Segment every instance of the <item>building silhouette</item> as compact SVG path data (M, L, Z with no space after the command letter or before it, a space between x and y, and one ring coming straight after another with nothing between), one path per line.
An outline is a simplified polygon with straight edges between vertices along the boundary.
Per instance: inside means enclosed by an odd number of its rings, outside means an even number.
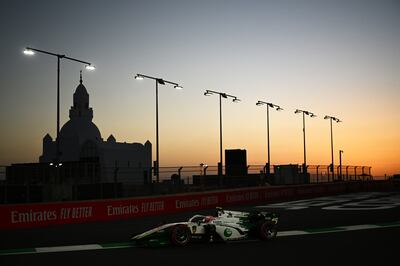
M116 141L115 137L111 135L104 142L98 128L93 122L93 110L89 105L89 95L86 88L83 84L81 72L80 81L73 95L73 104L69 111L69 120L62 127L59 133L59 162L98 162L100 167L100 171L96 179L101 182L114 182L115 174L115 170L118 169L117 177L119 182L134 184L142 184L151 177L152 157L152 144L147 140L145 144L137 143L121 143ZM57 144L48 133L43 139L43 152L39 159L39 163L53 163L56 159Z

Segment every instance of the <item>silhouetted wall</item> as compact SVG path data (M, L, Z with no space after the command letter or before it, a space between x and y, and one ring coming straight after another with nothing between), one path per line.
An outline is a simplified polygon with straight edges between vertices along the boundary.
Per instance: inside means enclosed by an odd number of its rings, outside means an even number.
M246 150L237 149L233 149L231 150L225 150L225 164L226 170L225 175L228 176L246 176L247 174L247 159Z

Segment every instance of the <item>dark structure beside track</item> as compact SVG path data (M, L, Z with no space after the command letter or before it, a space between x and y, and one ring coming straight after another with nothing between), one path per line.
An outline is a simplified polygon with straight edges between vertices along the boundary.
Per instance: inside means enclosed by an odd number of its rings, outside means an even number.
M340 170L336 169L334 177L328 170L328 165L308 165L308 175L305 181L302 175L293 176L285 180L279 175L279 171L276 167L272 169L270 177L267 179L265 165L247 165L247 175L240 175L234 176L224 175L221 180L217 174L217 166L209 166L202 164L196 166L174 167L160 167L160 173L161 179L159 183L153 182L146 182L142 185L124 183L124 177L127 173L132 171L132 166L128 169L119 166L101 169L113 174L114 178L109 182L102 181L98 178L99 170L98 161L86 161L84 162L66 162L59 168L51 167L47 164L21 164L8 167L0 167L0 204L39 202L72 201L117 198L160 195L238 188L283 185L293 185L307 183L313 184L318 183L330 183L340 181L367 181L372 179L370 166L342 166L343 175L339 177ZM300 166L291 164L290 168L297 169L301 172ZM148 174L141 173L144 179ZM30 170L24 171L25 167Z

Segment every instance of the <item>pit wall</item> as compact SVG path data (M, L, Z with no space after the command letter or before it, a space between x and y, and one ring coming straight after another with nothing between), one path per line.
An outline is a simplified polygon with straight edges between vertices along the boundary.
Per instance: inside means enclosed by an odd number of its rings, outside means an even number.
M273 202L340 194L353 192L376 191L386 191L399 190L399 182L389 181L365 181L361 182L346 182L284 186L268 186L204 192L169 195L147 197L83 201L25 204L0 205L0 230L35 227L51 225L81 223L125 219L171 213L192 211L213 208L219 206L224 207L236 205Z

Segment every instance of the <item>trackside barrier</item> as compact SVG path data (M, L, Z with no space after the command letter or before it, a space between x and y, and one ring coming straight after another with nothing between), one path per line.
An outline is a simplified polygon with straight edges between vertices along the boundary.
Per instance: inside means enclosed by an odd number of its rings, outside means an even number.
M6 229L34 227L61 224L82 223L132 218L178 212L192 211L220 206L229 206L243 204L260 203L298 199L352 192L393 190L394 186L393 182L387 181L371 181L367 182L347 182L288 186L258 187L207 192L161 196L106 200L29 204L20 204L0 205L0 230Z

